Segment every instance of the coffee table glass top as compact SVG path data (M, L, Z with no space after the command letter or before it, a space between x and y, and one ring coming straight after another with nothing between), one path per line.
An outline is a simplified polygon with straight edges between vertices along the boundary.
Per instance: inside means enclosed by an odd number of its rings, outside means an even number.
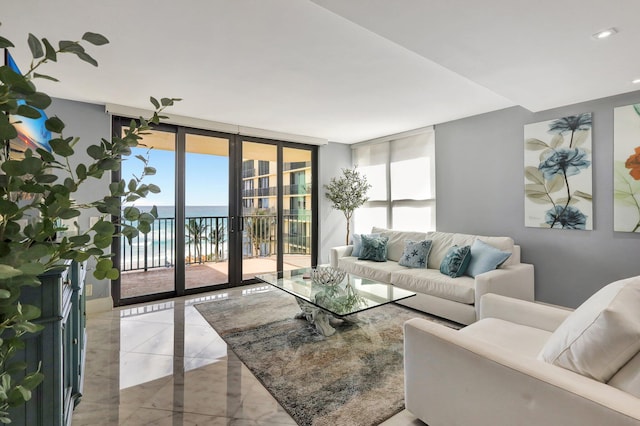
M375 307L414 296L416 293L373 280L357 276L353 274L347 274L340 284L335 285L315 284L310 278L311 267L287 271L257 275L256 278L295 296L296 297L323 309L338 317L350 315Z

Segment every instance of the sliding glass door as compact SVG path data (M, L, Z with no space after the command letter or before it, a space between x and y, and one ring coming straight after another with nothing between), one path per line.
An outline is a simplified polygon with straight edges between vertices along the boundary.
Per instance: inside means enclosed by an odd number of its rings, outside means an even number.
M227 284L229 280L228 232L229 200L229 139L215 136L185 133L184 201L185 225L185 289L192 289Z
M313 214L316 205L312 195L314 175L312 165L312 150L287 147L283 147L283 158L283 214L282 218L283 226L283 269L293 269L312 266L312 233L314 221Z
M315 225L314 206L316 202L313 191L314 170L313 165L314 149L302 149L275 143L260 142L253 140L243 140L241 144L241 198L240 213L242 224L241 244L242 248L242 281L254 279L256 274L308 267L315 264L315 250L313 246Z
M278 270L279 240L278 206L279 202L278 179L278 146L270 144L242 141L242 177L241 212L244 231L242 235L242 280L249 280L261 273L274 272Z
M148 156L150 165L156 168L157 173L146 180L161 187L161 193L133 203L143 212L157 205L159 216L149 233L138 237L130 244L123 238L114 243L115 258L122 275L113 284L112 294L116 305L128 304L233 286L255 281L256 274L315 265L316 217L316 195L313 190L316 151L313 147L178 127L166 126L153 131L143 137L142 144L124 164L121 173L114 176L118 180L122 175L126 180L139 173L135 166L135 155ZM114 120L114 128L122 132L127 121Z
M132 153L122 165L122 170L116 177L122 176L127 183L133 176L141 176L144 165L137 157L146 158L157 171L155 175L146 177L144 183L153 183L163 190L158 194L150 193L146 198L124 204L121 208L135 207L141 212L149 212L154 204L157 208L158 218L154 221L150 233L141 234L129 243L124 236L115 241L115 252L120 254L114 258L114 263L119 269L121 275L114 288L114 299L119 300L144 298L150 295L163 295L170 296L176 293L175 269L177 262L176 251L177 247L175 235L176 227L175 185L176 177L176 142L177 134L173 128L160 128L147 133L140 142L140 146L132 149ZM114 219L135 226L135 220L126 220L124 217ZM127 127L121 127L121 132L125 131Z

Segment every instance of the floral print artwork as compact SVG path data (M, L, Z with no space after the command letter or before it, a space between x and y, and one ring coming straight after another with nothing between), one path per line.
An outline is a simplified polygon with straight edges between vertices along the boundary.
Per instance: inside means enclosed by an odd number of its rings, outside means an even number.
M525 125L525 226L547 228L592 230L592 155L591 148L592 116L590 112L553 120Z
M614 230L624 232L640 232L640 104L637 104L614 108Z

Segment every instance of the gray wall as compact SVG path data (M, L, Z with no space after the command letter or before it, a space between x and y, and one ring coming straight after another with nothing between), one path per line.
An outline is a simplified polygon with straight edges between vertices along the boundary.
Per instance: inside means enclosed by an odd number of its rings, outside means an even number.
M330 143L319 148L319 181L320 185L319 192L319 241L318 264L329 263L329 249L333 247L345 245L346 225L346 220L342 212L332 209L331 203L325 196L325 190L324 186L328 184L331 178L340 175L342 168L351 168L351 146L337 143Z
M73 169L81 162L86 163L93 160L86 154L86 148L90 145L99 142L101 138L109 138L111 126L109 117L105 112L104 106L58 99L54 99L51 107L47 109L47 115L52 116L56 115L64 121L66 126L63 135L67 137L72 136L81 138L74 148L75 155L70 158L70 162ZM106 174L100 181L94 179L81 186L75 197L78 202L90 202L108 194L108 185L111 179L110 174ZM88 266L86 284L92 285L92 294L88 299L110 297L110 280L98 280L93 277L94 264L91 260ZM98 211L93 209L84 211L77 221L82 231L89 229L90 217L99 215Z
M442 124L436 126L437 192L437 230L485 235L510 235L522 248L523 262L535 264L536 300L572 307L576 307L601 287L612 281L640 274L640 234L613 232L613 108L640 102L640 91L536 113L532 113L520 107L515 107ZM593 231L524 228L524 183L523 162L524 154L523 125L553 119L584 112L593 112Z

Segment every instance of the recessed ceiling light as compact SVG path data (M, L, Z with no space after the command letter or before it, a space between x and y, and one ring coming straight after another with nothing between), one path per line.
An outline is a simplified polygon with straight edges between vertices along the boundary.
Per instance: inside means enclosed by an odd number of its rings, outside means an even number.
M614 28L613 27L594 33L591 38L598 39L604 39L609 37L617 33L618 31Z
M632 80L632 83L635 84L640 84L640 78Z

